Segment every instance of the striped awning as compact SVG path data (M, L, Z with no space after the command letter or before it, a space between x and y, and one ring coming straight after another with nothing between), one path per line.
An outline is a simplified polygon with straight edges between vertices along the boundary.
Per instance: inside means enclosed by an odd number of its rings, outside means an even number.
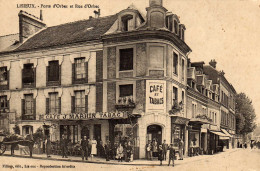
M234 137L228 133L225 129L221 129L221 132L222 130L224 134L229 137Z
M227 136L223 133L219 131L210 131L211 133L221 136L225 137Z

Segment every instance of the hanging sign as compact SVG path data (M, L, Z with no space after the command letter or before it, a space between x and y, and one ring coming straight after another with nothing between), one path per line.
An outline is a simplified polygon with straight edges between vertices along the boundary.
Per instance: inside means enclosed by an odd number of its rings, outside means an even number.
M105 112L103 113L81 113L63 114L48 114L44 115L44 119L47 120L82 120L99 119L124 119L128 118L128 116L126 112Z

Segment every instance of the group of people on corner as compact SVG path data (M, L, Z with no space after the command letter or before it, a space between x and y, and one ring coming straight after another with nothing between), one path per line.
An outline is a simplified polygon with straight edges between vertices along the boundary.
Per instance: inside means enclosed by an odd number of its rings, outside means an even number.
M252 140L251 139L250 146L251 149L257 148L260 149L260 141ZM238 140L237 144L237 148L242 148L247 149L247 145L248 146L246 142L244 143L240 143Z
M166 142L166 140L164 140L162 144L157 144L159 143L155 140L157 139L153 139L153 141L149 140L148 139L148 144L146 145L147 159L149 160L153 160L153 157L158 157L159 162L160 160L160 165L162 165L162 161L167 159L167 154L169 150L168 165L169 166L172 161L172 166L174 166L174 160L176 160L177 159L176 154L175 147L174 149L174 145L172 142L169 146ZM180 138L178 142L178 146L179 160L183 160L183 153L184 143L182 139Z

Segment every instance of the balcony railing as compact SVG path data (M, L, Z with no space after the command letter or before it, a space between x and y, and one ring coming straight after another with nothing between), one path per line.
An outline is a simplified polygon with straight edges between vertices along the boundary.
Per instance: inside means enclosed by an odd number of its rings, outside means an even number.
M22 120L35 120L36 119L34 115L22 115Z
M119 97L117 102L115 106L117 108L115 109L126 108L135 108L135 104L133 98L133 96L125 96L123 97Z

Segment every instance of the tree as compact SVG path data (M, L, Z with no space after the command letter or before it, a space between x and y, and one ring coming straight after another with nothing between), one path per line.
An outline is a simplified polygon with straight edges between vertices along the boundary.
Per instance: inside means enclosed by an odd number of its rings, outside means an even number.
M256 116L255 111L250 98L245 95L247 94L243 93L241 93L236 95L236 129L238 134L242 134L245 135L249 133L253 132L256 127L255 120Z

